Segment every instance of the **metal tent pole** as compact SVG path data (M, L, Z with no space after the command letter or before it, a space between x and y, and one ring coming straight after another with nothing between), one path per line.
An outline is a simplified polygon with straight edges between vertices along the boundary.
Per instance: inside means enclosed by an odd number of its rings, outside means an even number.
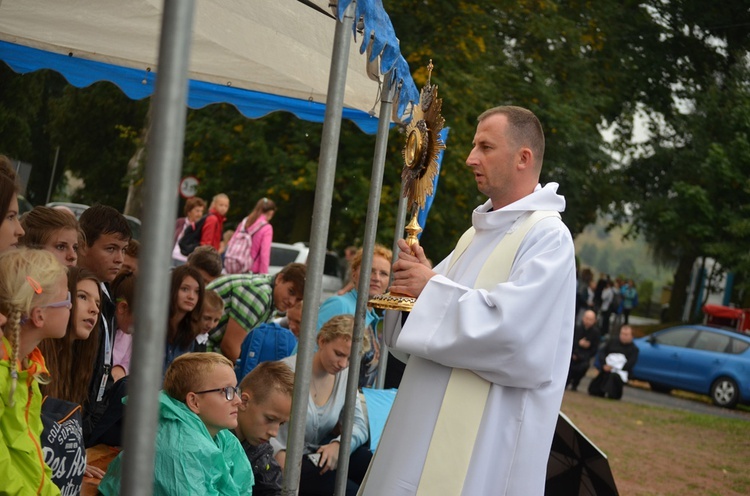
M335 496L345 495L348 475L349 458L356 399L358 392L359 373L366 315L374 247L377 230L377 226L390 124L390 118L396 86L392 83L392 74L388 72L385 76L385 87L381 104L373 164L366 222L355 316L355 322L349 366L349 372L343 416L342 430L336 479Z
M158 394L161 384L168 310L163 301L168 292L172 227L177 213L176 189L182 164L188 86L187 75L195 1L191 0L165 0L163 13L155 94L152 101L153 115L149 150L145 172L145 211L150 214L143 224L143 253L136 290L139 296L135 310L138 332L134 337L133 361L138 365L133 367L128 386L129 394L124 436L122 494L129 496L152 495L154 475L154 457L159 405Z
M402 182L402 189L397 211L395 233L392 249L394 263L397 259L399 251L397 241L405 236L403 235L405 227L406 209L407 200L404 196L404 185ZM382 332L380 342L381 347L380 352L380 360L378 366L378 371L375 388L383 390L389 355L388 347L384 339L385 333ZM391 283L393 279L393 273L391 273Z
M355 5L353 1L345 11L342 22L337 22L335 32L324 122L321 141L321 150L311 226L310 250L307 262L307 274L303 301L317 303L322 287L322 280L330 218L330 214L345 90L345 81L352 35L353 15ZM295 383L286 457L282 495L293 496L297 494L301 469L312 363L315 342L318 304L308 304L304 306L296 365Z

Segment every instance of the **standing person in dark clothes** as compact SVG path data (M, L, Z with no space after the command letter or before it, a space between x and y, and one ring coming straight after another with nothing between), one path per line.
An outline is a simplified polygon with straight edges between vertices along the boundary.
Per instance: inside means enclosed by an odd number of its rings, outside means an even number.
M173 240L173 248L172 257L174 266L178 266L187 262L187 257L180 251L179 241L183 236L189 225L194 224L199 221L202 217L207 203L202 199L197 197L192 197L187 200L184 209L185 217L178 218L176 222Z
M274 450L269 440L277 435L280 426L290 420L292 397L294 386L294 374L287 364L272 361L259 363L240 383L241 399L237 420L238 425L235 432L251 464L255 480L253 488L253 496L282 496L282 469L273 455Z
M602 273L599 279L596 284L594 292L594 307L595 311L599 311L602 305L602 293L607 286L607 282L609 279L608 275Z
M595 356L599 345L600 332L596 324L596 313L592 310L586 310L583 315L581 323L575 327L573 343L573 350L571 358L571 362L566 385L570 385L572 391L576 391L581 380L585 375L590 365L591 358Z
M611 399L621 399L623 392L623 386L628 380L628 374L636 362L639 350L633 342L632 328L627 325L623 325L620 330L619 339L610 338L599 353L599 374L589 385L589 394L594 396L607 397Z

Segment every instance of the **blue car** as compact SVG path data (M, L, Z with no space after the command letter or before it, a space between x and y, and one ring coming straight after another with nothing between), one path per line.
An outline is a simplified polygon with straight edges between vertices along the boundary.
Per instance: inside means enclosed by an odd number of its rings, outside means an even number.
M669 393L673 388L709 395L716 405L733 409L740 401L744 404L750 403L750 336L726 330L698 325L685 325L670 328L633 340L639 349L639 356L631 374L632 378L648 382L654 391Z

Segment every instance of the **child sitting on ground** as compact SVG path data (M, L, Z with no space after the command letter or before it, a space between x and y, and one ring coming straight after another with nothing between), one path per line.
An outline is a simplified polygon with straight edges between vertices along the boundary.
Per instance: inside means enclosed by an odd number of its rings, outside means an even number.
M208 336L211 331L215 329L224 312L224 302L220 295L212 290L205 290L203 304L198 320L195 323L197 335L194 347L194 352L205 352L208 340Z
M116 330L113 348L113 367L111 371L111 376L115 382L129 375L132 352L132 336L134 329L135 290L136 282L136 275L132 272L120 272L111 285L115 303L115 320Z
M0 253L0 322L4 322L0 350L0 494L22 494L59 495L61 490L53 483L51 470L44 462L45 457L40 441L43 426L41 417L42 401L39 382L48 382L49 374L38 346L43 339L58 339L64 337L70 316L71 298L68 289L66 270L49 251L20 248ZM236 377L231 369L231 378Z
M203 494L232 495L252 495L253 472L238 440L228 429L236 429L238 409L241 402L232 363L223 356L213 353L188 353L175 358L165 373L164 389L160 394L160 413L155 452L154 495ZM98 490L106 496L119 493L122 474L122 452L110 464Z
M239 409L235 433L240 441L251 464L255 480L253 491L254 496L280 496L282 489L282 470L273 455L273 448L268 441L277 435L280 426L288 421L290 416L294 383L294 373L289 366L281 362L262 362L242 380L240 386L242 402Z

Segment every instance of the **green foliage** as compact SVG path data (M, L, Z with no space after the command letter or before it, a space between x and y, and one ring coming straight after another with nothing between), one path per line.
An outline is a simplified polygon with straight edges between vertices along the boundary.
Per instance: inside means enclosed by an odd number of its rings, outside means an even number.
M640 285L650 282L657 292L651 294L658 299L663 287L670 284L675 264L662 265L655 263L651 254L650 248L642 236L626 236L630 226L615 227L608 232L605 228L606 222L603 218L587 228L575 240L576 252L580 258L581 268L587 267L592 269L597 276L602 273L607 273L614 277L631 278L639 285L639 300L644 304L652 298L645 298Z
M638 288L639 300L645 302L643 303L652 301L653 296L654 292L654 282L647 279L642 281L638 284Z
M638 280L649 255L680 269L674 287L687 286L684 278L695 257L708 254L730 269L750 272L750 201L750 102L746 61L750 40L750 16L744 3L714 4L692 0L592 1L518 0L384 0L418 87L425 84L430 58L435 66L431 81L438 85L449 135L437 194L421 241L435 262L446 256L470 222L471 209L484 201L464 163L471 147L478 114L494 105L513 104L530 108L541 118L547 139L542 182L557 181L568 205L563 217L575 237L600 216L614 210L613 223L630 226L621 236L643 235L653 247L651 254L615 258L591 239L578 250L583 264L596 264L599 271L630 273ZM73 200L124 206L128 182L127 164L139 145L149 101L132 102L108 82L77 90L46 70L20 77L2 65L0 69L0 151L34 164L29 196L37 204L45 197L55 148L61 146L55 184L66 168L87 183ZM182 175L193 174L201 180L199 194L207 200L221 191L231 196L230 225L248 213L260 197L269 196L280 206L274 222L277 241L308 241L323 127L279 112L251 121L226 104L188 111ZM342 127L329 230L329 247L337 249L362 242L370 186L374 139L345 122ZM400 190L402 133L393 128L389 139L377 237L379 242L391 245ZM652 139L637 149L631 143L635 111L658 117L667 125L651 125ZM605 142L599 130L613 125L615 142ZM600 241L610 239L610 233L599 230Z
M115 86L109 83L98 83L81 90L70 86L65 87L60 97L51 102L50 131L50 142L61 146L59 167L69 170L85 181L85 187L76 192L72 200L86 204L103 203L122 210L124 206L128 183L126 176L128 161L138 146L137 134L145 125L149 101L131 101Z

